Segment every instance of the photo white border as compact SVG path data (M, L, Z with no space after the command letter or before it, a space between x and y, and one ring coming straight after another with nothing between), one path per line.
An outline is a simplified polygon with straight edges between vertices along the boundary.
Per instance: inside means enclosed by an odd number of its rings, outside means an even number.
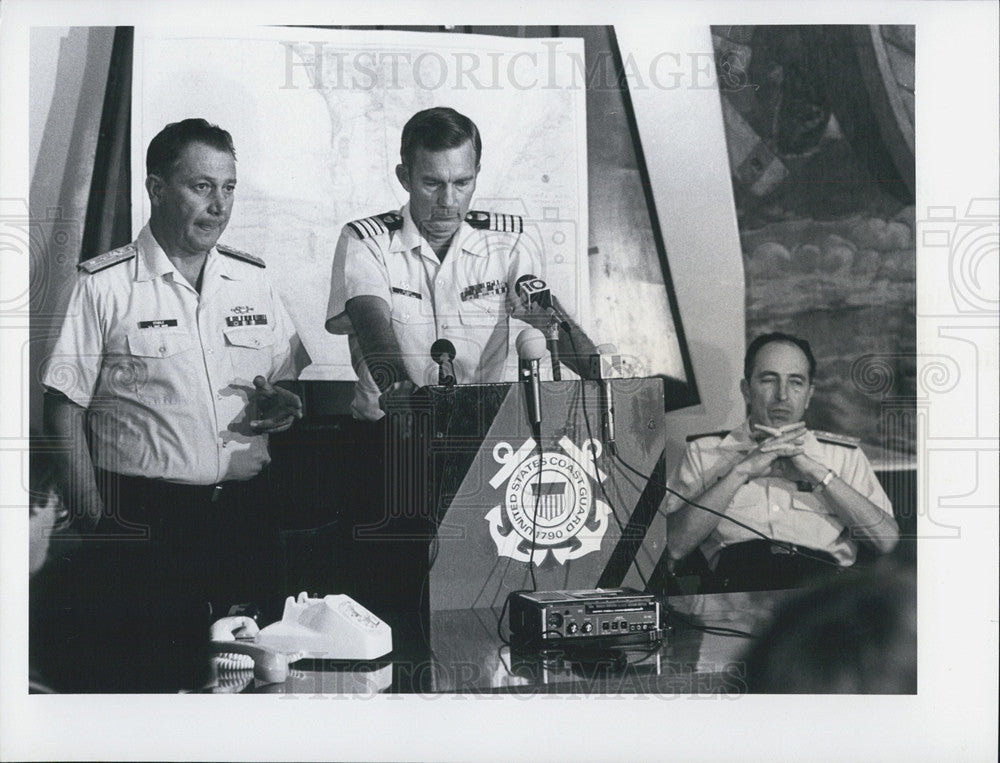
M995 451L982 459L981 492L993 506L935 508L935 521L961 526L961 539L922 544L919 555L920 689L917 697L634 697L611 698L399 696L370 698L224 696L26 696L26 627L27 512L4 510L0 516L0 622L0 759L496 759L810 759L995 759L997 739L997 468ZM211 0L159 3L6 1L0 8L0 170L0 198L27 198L28 29L32 25L84 26L207 20L224 24L238 6L240 24L508 24L615 24L657 16L664 24L831 23L900 23L917 25L917 218L929 206L953 206L961 215L973 198L998 199L997 6L986 2L826 3L599 2L463 3L459 2L227 3ZM20 479L10 474L8 455L26 447L27 423L10 417L27 417L25 369L10 359L21 358L29 328L0 314L0 436L3 506L17 504ZM918 354L941 349L940 328L962 323L939 311L941 286L925 278L936 267L918 240ZM966 414L995 426L997 395L996 315L984 315L978 345L981 410ZM930 474L934 495L951 496L966 483L945 468ZM27 264L1 256L0 278L27 281ZM952 443L956 454L975 447L974 437Z

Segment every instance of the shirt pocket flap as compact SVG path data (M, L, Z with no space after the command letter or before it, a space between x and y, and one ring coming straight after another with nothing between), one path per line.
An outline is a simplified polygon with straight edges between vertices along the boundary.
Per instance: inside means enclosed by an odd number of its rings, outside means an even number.
M425 313L424 302L413 297L393 295L391 318L394 323L412 325L433 323L434 319L433 314Z
M261 349L272 346L274 342L274 337L270 330L261 327L249 326L233 327L223 329L227 345L252 349Z
M185 333L176 331L151 331L147 332L141 330L128 333L128 350L131 355L142 357L156 357L160 358L169 357L194 348L195 344L194 338Z
M791 494L790 506L793 510L804 511L822 515L833 515L834 513L818 496L810 492L798 491Z
M760 482L753 480L737 489L730 503L730 507L751 510L761 506L766 506L768 502L768 495L765 486ZM738 462L734 458L731 464L720 463L717 471L713 470L708 476L706 484L706 490L724 477L729 470Z

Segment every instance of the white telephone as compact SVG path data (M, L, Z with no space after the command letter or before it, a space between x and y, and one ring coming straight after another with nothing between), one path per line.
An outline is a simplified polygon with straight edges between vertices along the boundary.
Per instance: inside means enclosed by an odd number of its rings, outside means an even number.
M391 628L372 613L346 595L328 595L320 599L308 597L303 591L296 600L291 597L286 599L282 620L268 626L261 630L257 637L257 643L284 652L300 652L313 659L354 660L372 660L388 654L393 649Z
M346 595L328 595L322 598L311 598L303 591L297 598L287 597L282 619L258 631L254 622L248 618L224 618L212 626L211 652L217 656L216 669L249 669L248 661L252 658L254 679L262 683L279 683L287 680L290 664L300 659L373 660L392 651L391 627Z

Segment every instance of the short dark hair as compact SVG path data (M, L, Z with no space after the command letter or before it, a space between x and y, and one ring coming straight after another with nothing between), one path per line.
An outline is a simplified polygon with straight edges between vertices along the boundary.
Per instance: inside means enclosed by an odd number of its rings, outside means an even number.
M750 381L757 354L765 345L778 342L791 344L799 348L804 354L808 363L809 382L811 382L815 374L816 366L816 361L808 341L783 332L771 332L756 337L747 348L744 360L744 380Z
M166 125L150 142L146 156L146 174L168 177L174 165L186 147L193 143L200 143L220 151L228 152L235 161L236 155L231 133L201 118L190 118Z
M411 167L415 152L419 147L429 151L440 151L458 147L471 140L475 151L476 166L479 166L482 150L482 142L478 128L471 119L449 107L435 107L415 113L408 121L402 131L400 154L403 166Z

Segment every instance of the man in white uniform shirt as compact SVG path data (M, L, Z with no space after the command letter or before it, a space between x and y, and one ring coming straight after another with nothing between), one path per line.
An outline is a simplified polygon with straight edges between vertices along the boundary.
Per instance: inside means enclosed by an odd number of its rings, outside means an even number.
M550 312L525 309L515 290L520 277L543 274L539 253L523 233L523 219L515 215L469 211L480 167L482 144L477 126L467 117L445 106L419 111L403 126L400 161L395 174L410 198L401 210L354 221L344 227L335 251L326 327L333 334L348 334L352 360L358 378L352 410L355 418L371 421L381 419L380 396L387 392L406 393L416 387L437 383L438 366L430 356L431 345L438 339L447 339L455 345L454 369L457 383L484 383L516 380L505 377L512 316L544 329L553 321ZM573 321L565 320L572 336L560 331L560 356L579 374L595 348Z
M266 489L267 433L286 430L302 412L297 396L272 384L280 379L294 379L309 361L282 302L265 277L263 260L217 243L230 218L236 185L235 151L229 133L198 118L167 125L149 144L146 187L151 203L151 218L134 243L82 263L60 334L43 374L46 428L70 446L61 456L61 493L77 521L105 540L118 539L107 554L123 566L120 576L155 570L163 597L201 595L212 602L218 617L230 604L255 600L275 606L279 593L277 527Z
M678 563L699 547L721 587L737 590L792 587L816 575L849 567L856 561L859 542L879 553L891 551L898 541L898 529L889 500L855 438L808 430L802 420L814 391L815 360L808 342L788 334L772 333L758 337L747 347L741 391L747 404L748 418L736 429L691 437L685 455L667 484L678 494L667 497L667 549L671 559Z

